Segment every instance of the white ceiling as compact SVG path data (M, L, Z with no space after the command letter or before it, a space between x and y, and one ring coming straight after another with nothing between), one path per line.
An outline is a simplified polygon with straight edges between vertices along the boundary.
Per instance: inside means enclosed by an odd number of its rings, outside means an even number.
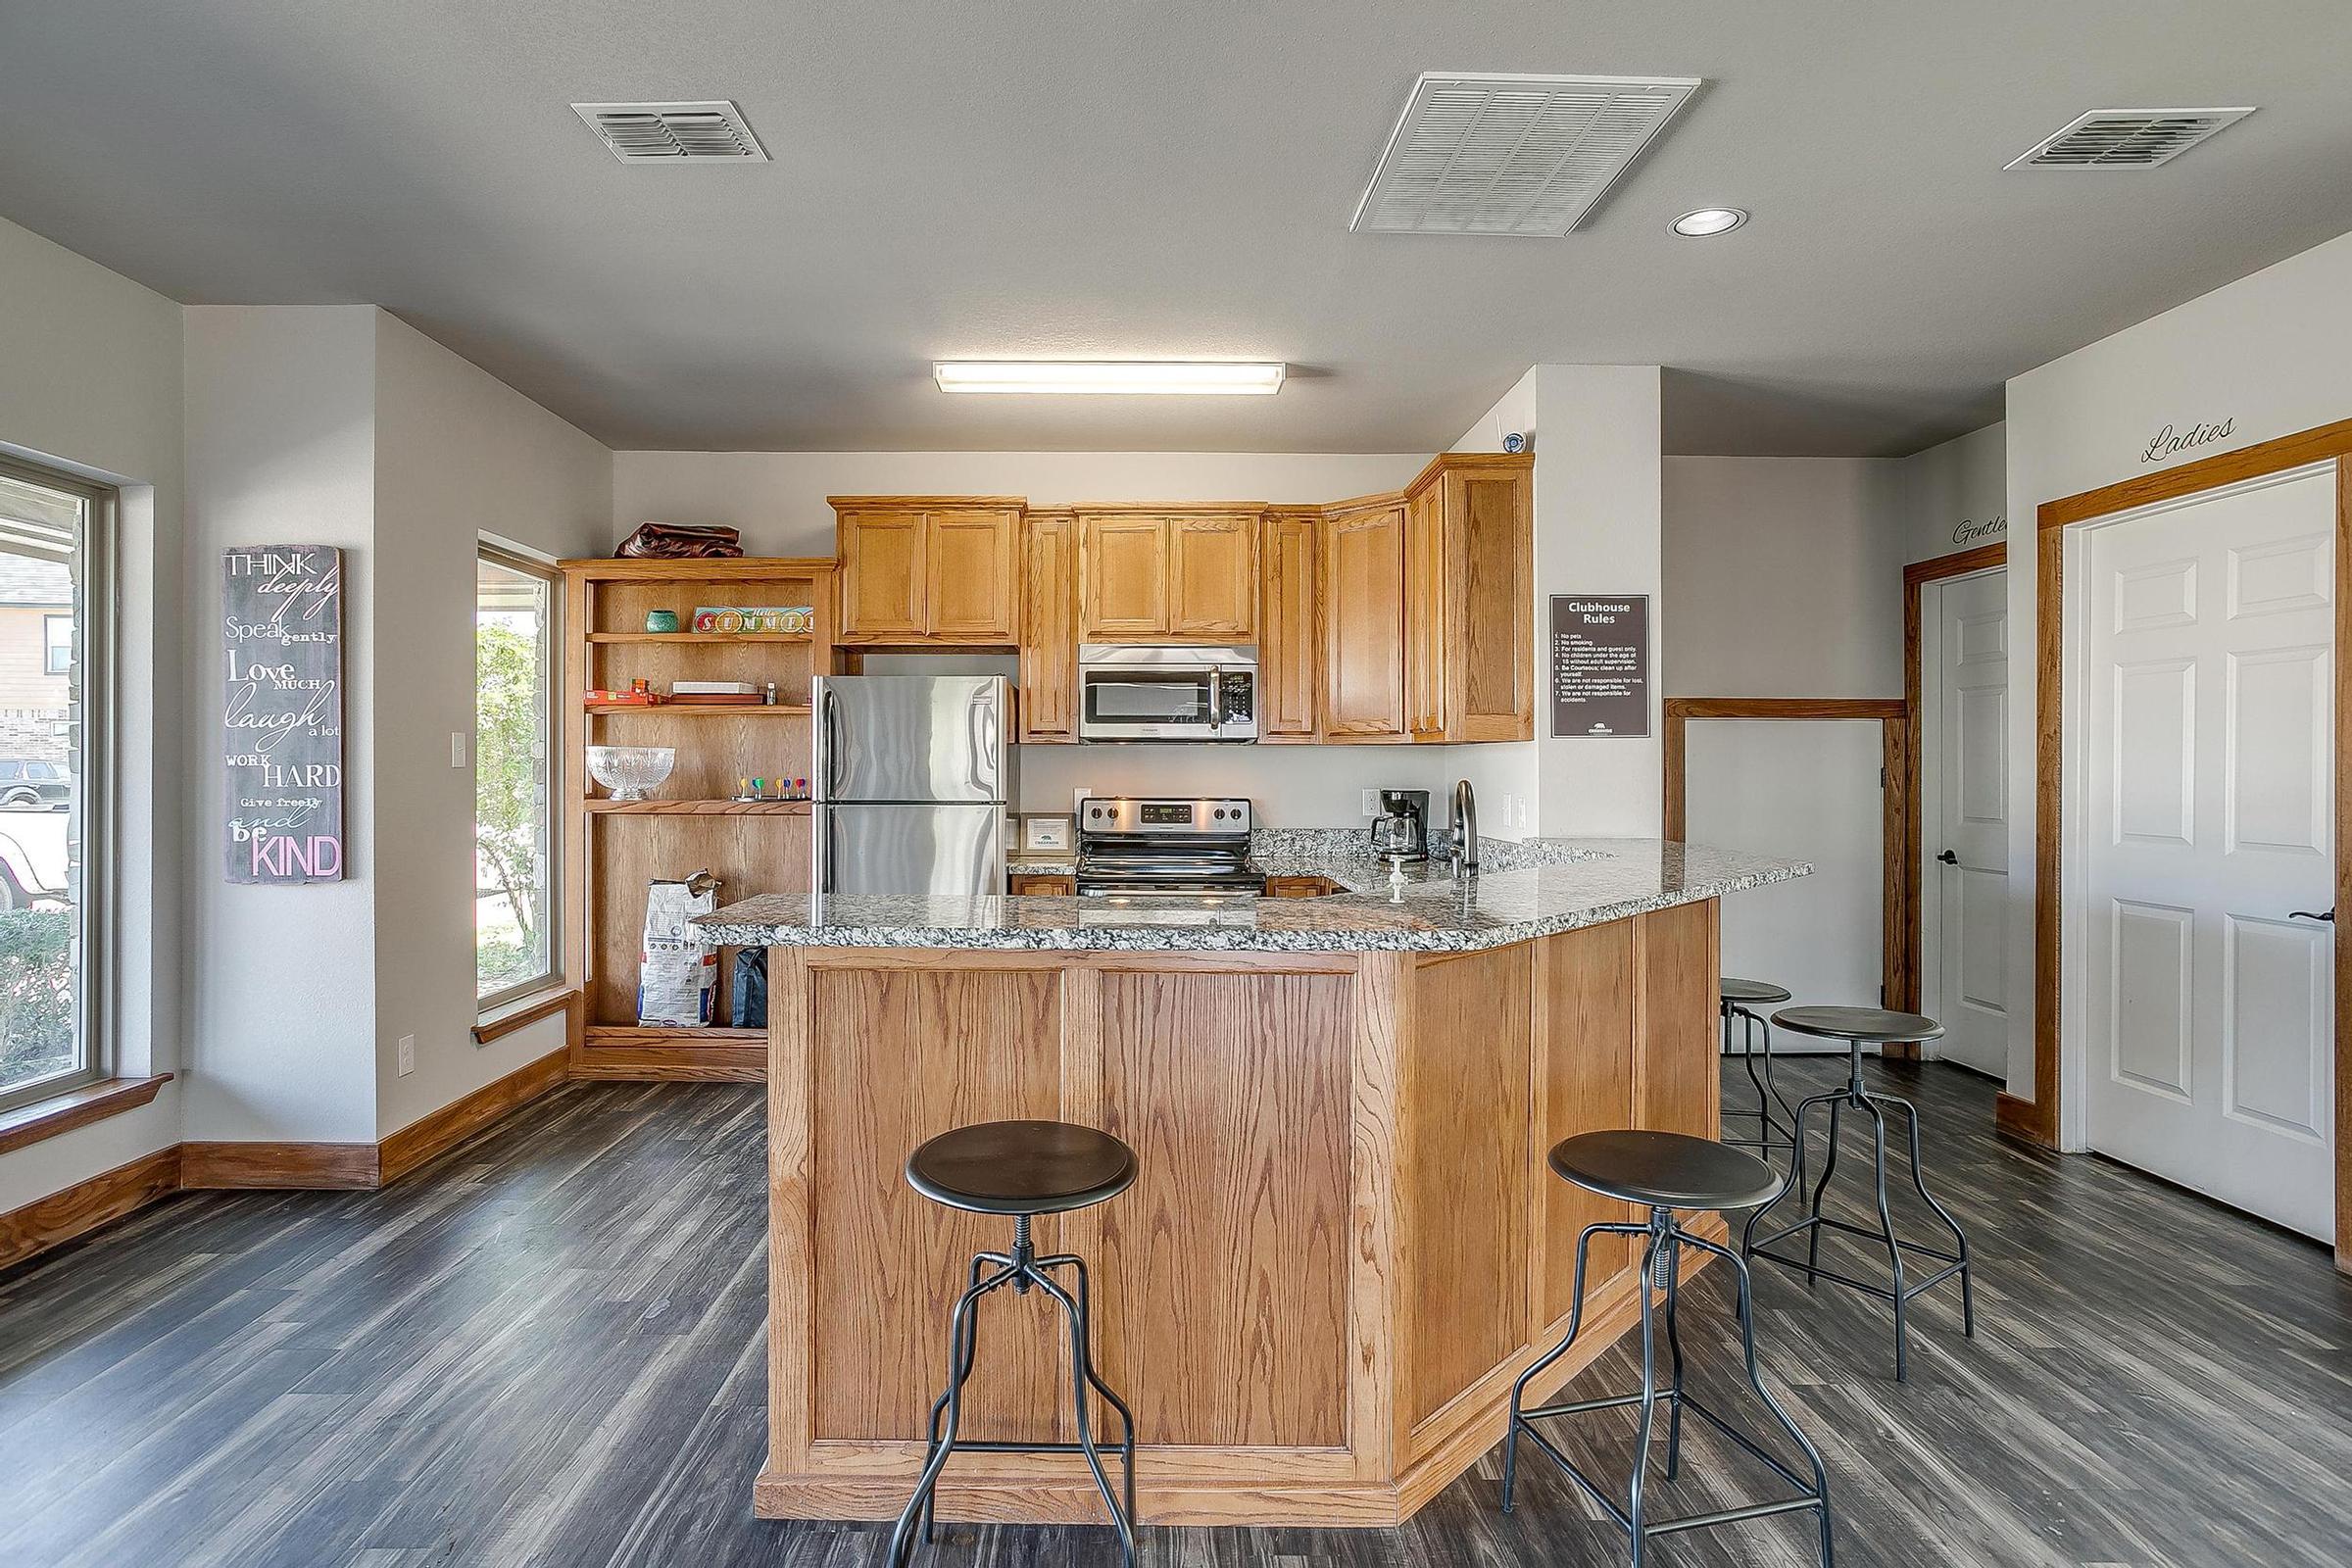
M1421 451L1450 443L1532 362L1666 364L1669 449L1685 453L1900 454L1999 416L2002 378L2352 227L2352 5L2342 0L8 0L0 20L0 214L186 302L378 302L617 448ZM1694 74L1708 85L1582 231L1561 240L1348 233L1346 222L1408 87L1422 70ZM1294 377L1273 400L946 398L928 382L933 357L1280 358ZM2002 165L2086 109L2236 104L2261 112L2169 166L2142 172L2003 172ZM616 163L567 106L575 100L712 99L740 102L773 163L653 169ZM1715 241L1670 237L1676 213L1715 203L1752 208L1753 222Z

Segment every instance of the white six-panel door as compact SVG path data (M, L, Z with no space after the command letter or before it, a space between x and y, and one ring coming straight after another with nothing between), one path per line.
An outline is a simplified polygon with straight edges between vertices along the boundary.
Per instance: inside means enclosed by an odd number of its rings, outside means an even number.
M1922 616L1923 722L1923 911L1926 918L1922 1008L1946 1026L1936 1054L1984 1073L2006 1078L2008 1051L2005 978L2007 877L2007 690L2009 649L2005 573L1998 569L1923 585Z
M2083 680L2072 722L2082 725L2081 991L2087 1061L2087 1136L2094 1149L2315 1237L2333 1235L2332 926L2308 916L2332 906L2334 469L2331 465L2133 514L2086 529L2079 551Z

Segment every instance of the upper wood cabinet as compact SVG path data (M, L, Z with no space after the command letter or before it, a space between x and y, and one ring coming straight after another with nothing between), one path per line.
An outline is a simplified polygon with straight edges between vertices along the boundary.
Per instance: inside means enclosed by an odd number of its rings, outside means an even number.
M1321 732L1328 738L1354 742L1406 740L1404 607L1405 599L1405 508L1401 503L1378 501L1336 512L1327 519L1320 599L1324 637Z
M1319 508L1269 512L1263 525L1260 557L1263 566L1259 619L1257 702L1261 743L1313 741L1317 732L1319 653L1316 588L1322 519Z
M1321 736L1334 741L1403 741L1438 744L1532 739L1535 679L1532 459L1522 455L1446 454L1434 461L1400 497L1374 497L1327 508L1320 568L1323 659Z
M1019 498L835 497L841 588L838 643L904 646L1011 646L1019 634L1021 521L1024 504Z
M1022 627L1019 646L1020 739L1029 743L1071 743L1077 741L1076 671L1078 573L1077 523L1071 513L1032 513L1026 519L1023 537Z
M1258 513L1254 511L1148 512L1079 509L1079 629L1081 642L1249 642L1258 634Z

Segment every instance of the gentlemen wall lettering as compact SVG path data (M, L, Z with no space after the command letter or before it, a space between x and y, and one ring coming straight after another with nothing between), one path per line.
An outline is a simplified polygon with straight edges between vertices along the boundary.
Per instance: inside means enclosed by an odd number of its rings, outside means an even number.
M1961 544L1978 539L2006 536L2006 514L1999 514L1982 521L1964 519L1953 528L1952 543Z
M2195 423L2184 432L2177 432L2174 424L2166 423L2144 449L2140 461L2144 464L2158 463L2183 452L2227 439L2233 431L2233 416L2215 423Z
M279 546L227 550L222 557L222 634L227 659L223 728L225 871L231 883L296 884L341 880L346 873L344 850L340 550L322 546Z

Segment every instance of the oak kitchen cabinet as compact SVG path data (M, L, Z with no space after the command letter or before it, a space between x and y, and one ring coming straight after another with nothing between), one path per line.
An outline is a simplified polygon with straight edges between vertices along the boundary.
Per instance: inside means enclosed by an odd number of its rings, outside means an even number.
M1247 643L1256 639L1258 628L1260 509L1089 508L1078 508L1079 641L1086 643L1153 642Z
M1370 497L1326 508L1319 604L1323 620L1322 739L1341 742L1460 743L1533 739L1535 657L1531 459L1523 455L1446 454L1434 461L1402 495Z
M1262 527L1257 703L1261 743L1306 743L1317 739L1320 656L1318 644L1317 577L1322 508L1269 509Z
M1022 500L1014 497L828 497L836 512L840 585L839 643L903 647L1012 646L1019 635Z
M1066 510L1029 513L1023 529L1021 613L1018 670L1020 739L1025 743L1067 744L1078 740L1076 668L1078 574L1077 519Z

